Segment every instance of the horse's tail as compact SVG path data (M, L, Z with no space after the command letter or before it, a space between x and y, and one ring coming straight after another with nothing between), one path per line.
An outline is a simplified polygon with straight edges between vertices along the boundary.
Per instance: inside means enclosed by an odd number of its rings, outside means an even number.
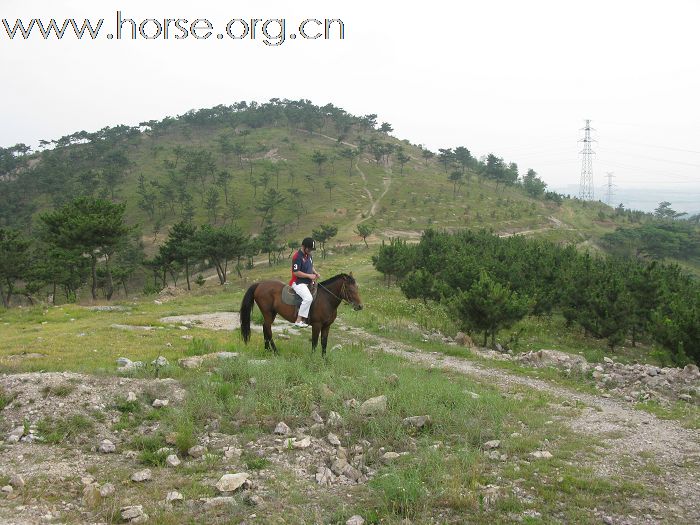
M259 283L255 283L248 288L243 298L240 309L240 317L241 331L244 342L247 344L250 338L250 328L251 314L254 302L254 293Z

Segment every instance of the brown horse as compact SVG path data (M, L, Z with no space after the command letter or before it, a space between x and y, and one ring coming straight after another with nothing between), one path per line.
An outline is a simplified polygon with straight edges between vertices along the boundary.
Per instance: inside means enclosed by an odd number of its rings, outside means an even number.
M321 335L322 356L325 356L329 330L337 315L337 309L341 302L345 301L352 305L355 310L361 310L363 306L359 296L357 284L351 273L337 275L323 282L319 283L316 297L311 306L308 321L312 328L312 352L316 350L319 334ZM284 283L272 280L268 280L251 285L244 296L240 310L241 330L244 342L248 342L250 338L250 321L253 303L257 304L264 317L263 330L266 349L279 353L272 338L272 323L278 313L289 322L294 322L296 318L296 307L282 302L281 296Z

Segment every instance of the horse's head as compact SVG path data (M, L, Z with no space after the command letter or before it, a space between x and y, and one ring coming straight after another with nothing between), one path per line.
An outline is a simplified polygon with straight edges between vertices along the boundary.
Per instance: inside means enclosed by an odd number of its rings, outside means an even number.
M354 310L358 311L363 309L363 305L359 293L358 286L356 282L351 273L348 275L344 274L341 278L343 279L344 299L353 305Z

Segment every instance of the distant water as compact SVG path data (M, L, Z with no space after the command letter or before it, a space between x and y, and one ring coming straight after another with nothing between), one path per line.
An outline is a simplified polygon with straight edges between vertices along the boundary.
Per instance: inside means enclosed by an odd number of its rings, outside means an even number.
M626 209L634 209L652 213L658 206L660 202L667 201L671 203L671 208L678 212L685 212L691 215L700 213L700 185L698 186L680 188L676 187L654 188L627 188L620 187L614 188L613 197L613 207L622 203ZM566 195L577 196L579 186L569 185L562 187L553 187L552 190ZM607 192L602 188L595 193L596 200L605 201Z

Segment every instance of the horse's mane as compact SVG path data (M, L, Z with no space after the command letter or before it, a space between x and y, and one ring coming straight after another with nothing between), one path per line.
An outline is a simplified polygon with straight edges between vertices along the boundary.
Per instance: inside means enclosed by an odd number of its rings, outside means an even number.
M355 279L351 276L347 274L343 273L341 273L322 282L319 284L326 286L332 284L336 281L342 278L346 278L348 280L349 284L355 284Z

